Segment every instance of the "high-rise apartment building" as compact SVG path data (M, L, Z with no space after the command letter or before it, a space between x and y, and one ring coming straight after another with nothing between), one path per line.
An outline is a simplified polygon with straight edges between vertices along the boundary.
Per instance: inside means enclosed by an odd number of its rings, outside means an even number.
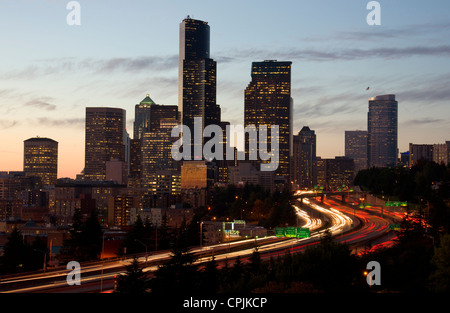
M350 158L354 160L355 168L355 175L359 171L367 168L367 131L359 130L355 130L353 131L345 131L345 157Z
M368 135L367 139L368 147L368 167L391 167L396 165L398 152L398 103L395 99L395 95L390 94L373 97L369 100L368 123Z
M86 180L101 181L106 179L106 162L114 160L125 162L126 151L125 147L126 143L126 111L118 108L94 107L88 107L86 110L85 148L85 162L84 177Z
M259 135L261 131L261 126L267 126L267 140L260 141L258 135L255 141L247 136L246 143L246 152L247 158L257 149L257 160L250 160L259 171L260 169L260 164L269 162L260 159L261 145L267 145L267 151L272 151L272 140L271 135L272 125L278 126L278 147L279 165L275 172L278 175L283 176L288 180L290 177L290 160L292 148L292 117L291 78L291 61L286 62L273 60L267 60L262 62L253 62L251 74L252 79L245 91L245 99L244 126L254 125Z
M298 134L293 136L293 153L291 166L292 174L292 183L300 188L310 188L316 185L316 138L315 131L310 129L308 126L304 126Z
M194 155L196 150L194 146L194 118L200 117L202 132L205 127L212 124L219 125L220 121L220 108L216 102L216 62L210 56L210 27L207 22L193 19L188 16L180 25L180 42L179 65L179 110L181 114L181 124L189 127L191 134L190 138L185 134L183 137L183 143L184 147L190 146L191 150L191 160L202 160L202 155ZM201 135L201 146L196 149L203 149L204 139Z
M26 176L31 176L40 178L43 185L53 185L57 182L58 152L58 142L48 138L42 138L38 137L36 138L31 138L24 141L24 161L23 170Z

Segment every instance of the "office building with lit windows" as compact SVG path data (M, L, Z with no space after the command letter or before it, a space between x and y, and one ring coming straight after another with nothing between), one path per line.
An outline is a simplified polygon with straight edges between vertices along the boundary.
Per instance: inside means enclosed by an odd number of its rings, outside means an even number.
M259 135L261 125L262 126L267 126L267 142L259 141L259 136L254 141L246 133L246 157L248 160L255 148L258 150L256 161L250 160L259 171L260 169L260 163L269 161L261 161L259 151L262 144L267 145L267 151L271 151L271 125L276 125L280 128L278 136L279 140L279 165L275 172L278 176L284 176L287 181L290 177L290 160L292 148L292 106L293 102L291 96L291 61L286 62L271 60L267 60L262 62L252 62L251 81L245 90L244 126L254 125Z
M367 169L367 131L361 130L355 130L353 131L345 131L345 157L350 158L354 160L355 168L355 174L362 170Z
M85 160L84 179L95 181L102 181L106 179L106 162L114 160L125 162L126 148L126 111L118 108L96 107L87 107L86 112L85 143Z
M39 137L35 138L31 138L24 141L24 161L23 170L26 176L40 178L42 185L54 185L57 180L58 154L58 142L48 138L42 138Z
M171 157L171 149L176 138L171 137L171 132L172 128L179 124L177 120L162 120L158 129L143 133L141 140L142 140L141 157L141 185L147 188L155 184L157 176L157 172L161 170L177 170L178 163Z
M139 104L135 105L135 117L133 135L133 139L141 139L143 134L143 133L159 129L161 120L169 119L172 120L178 120L178 105L164 105L156 104L150 97L148 93L146 96Z
M367 151L368 163L368 167L391 167L396 166L398 153L398 103L395 98L395 95L389 94L374 97L369 100L368 123L368 130L367 141L368 147Z
M191 136L183 136L183 147L191 146L191 160L202 160L203 156L195 155L194 138L194 120L197 116L201 118L201 131L210 124L219 125L220 121L220 107L216 102L216 62L210 57L210 27L207 22L193 19L188 16L180 25L180 42L179 65L179 101L178 105L181 116L181 123L190 129ZM202 149L204 142L208 140L202 136L201 147L196 147Z

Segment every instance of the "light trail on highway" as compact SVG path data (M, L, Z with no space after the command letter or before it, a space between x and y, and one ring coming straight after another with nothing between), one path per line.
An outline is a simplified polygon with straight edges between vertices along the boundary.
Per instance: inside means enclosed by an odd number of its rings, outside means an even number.
M288 251L295 253L301 252L309 246L319 243L325 233L329 232L336 241L354 245L376 239L388 232L389 222L372 212L360 211L355 215L353 209L339 205L327 198L324 203L304 197L303 203L311 209L320 213L320 218L310 216L306 211L295 205L293 207L298 218L304 221L301 227L309 227L311 232L309 238L286 238L282 239L271 236L263 238L256 238L230 242L224 242L219 244L194 248L188 251L198 255L195 264L200 265L214 258L220 264L230 263L238 257L245 263L257 247L263 260L273 257L284 255ZM132 259L128 258L109 262L105 261L83 266L81 286L67 286L66 277L69 271L63 270L51 273L42 273L30 275L26 275L9 280L1 280L0 285L10 283L30 283L30 285L22 288L12 288L4 292L96 292L110 290L115 277L125 272L125 266L131 263ZM164 261L169 259L172 255L170 251L166 251L146 256L141 256L137 258L140 263L149 265L143 267L144 271L151 275Z

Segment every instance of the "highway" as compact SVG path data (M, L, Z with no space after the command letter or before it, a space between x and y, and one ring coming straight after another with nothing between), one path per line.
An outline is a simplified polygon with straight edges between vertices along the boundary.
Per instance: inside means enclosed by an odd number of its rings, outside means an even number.
M263 260L283 255L288 251L295 253L301 252L309 246L319 243L325 232L329 231L336 241L348 243L354 253L360 254L368 247L386 246L392 244L396 236L389 229L389 223L401 217L385 211L384 216L380 216L379 209L375 208L360 210L350 203L344 205L328 196L321 202L317 201L312 198L303 198L303 204L308 210L301 208L300 202L293 206L298 218L298 226L309 228L311 236L307 238L278 238L274 236L223 243L215 245L194 248L190 251L197 257L196 264L202 264L214 258L220 264L226 261L231 263L238 257L245 263L257 246ZM110 292L114 285L114 277L125 271L125 266L129 264L133 259L124 259L106 260L102 262L93 262L89 264L82 264L81 273L81 284L71 286L67 284L66 279L69 270L62 268L58 270L39 273L2 278L0 282L0 292L7 293L29 293L34 292L45 293L49 292L70 293ZM150 274L157 269L158 265L169 259L171 255L170 251L162 251L146 256L142 255L137 259L144 265L143 270Z

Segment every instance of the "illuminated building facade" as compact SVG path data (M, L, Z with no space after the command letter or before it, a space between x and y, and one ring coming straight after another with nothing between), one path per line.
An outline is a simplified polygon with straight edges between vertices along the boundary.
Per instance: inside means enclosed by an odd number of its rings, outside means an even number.
M160 121L165 119L178 120L178 106L174 105L164 105L156 104L150 97L148 93L145 98L141 102L135 106L135 117L133 135L133 139L142 139L143 133L159 129L160 125Z
M189 16L180 23L180 42L179 65L179 110L181 114L181 124L189 127L191 134L190 138L186 135L183 144L185 146L190 145L191 149L191 160L203 160L202 156L194 155L194 117L201 117L202 125L202 130L207 126L212 124L219 125L220 121L220 106L216 104L216 62L210 58L210 28L207 22L191 19ZM202 148L206 138L202 136L201 147Z
M43 185L54 185L57 179L58 155L58 142L48 138L42 138L39 137L35 138L31 138L24 141L24 161L23 170L26 176L40 178Z
M253 62L251 74L252 79L245 91L244 126L255 125L259 135L261 126L267 126L268 131L267 136L267 142L260 142L258 136L255 143L250 137L246 136L246 159L252 152L249 147L260 149L261 144L267 144L267 151L271 151L271 136L270 125L278 125L279 129L279 165L276 171L276 175L281 175L288 179L290 176L290 160L292 148L292 109L291 86L291 61L286 62L267 60L262 62ZM263 162L259 157L259 152L257 161L250 160L259 171L260 167L259 164Z
M159 129L143 133L142 138L142 145L141 152L142 156L141 161L141 183L143 187L148 187L156 182L157 171L162 170L177 170L177 162L171 157L171 147L176 138L171 137L171 130L178 124L178 120L162 120Z
M355 174L359 171L367 168L367 131L359 130L353 131L345 131L345 156L354 160L355 166Z
M106 162L113 160L125 162L125 158L126 130L125 126L126 120L126 114L125 110L116 108L97 107L93 108L87 107L86 110L85 148L85 162L84 177L86 180L101 181L106 179Z
M396 165L398 152L398 103L395 99L395 95L388 94L374 97L369 100L368 123L368 135L367 139L368 147L367 153L368 157L368 167L391 167Z

